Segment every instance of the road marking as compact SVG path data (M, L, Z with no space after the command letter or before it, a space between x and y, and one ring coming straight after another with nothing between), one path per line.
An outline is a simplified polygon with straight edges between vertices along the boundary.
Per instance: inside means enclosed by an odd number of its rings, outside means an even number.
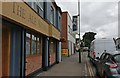
M87 76L87 65L85 63L85 76Z
M92 74L93 77L94 75L93 70L91 64L89 62L91 72Z
M88 69L89 74L87 73L87 75L91 77L89 78L95 78L94 75L91 64L88 62L88 60L87 55L85 55L83 56L87 58L85 58L86 62L85 67L85 72L87 72L87 69ZM85 73L85 74L86 74L86 73Z
M91 67L90 63L88 63L89 68L92 78L94 78L94 74L92 69L92 65Z
M89 73L91 78L94 78L94 75L92 67L89 63L88 61L87 64L87 65Z
M92 78L91 75L91 71L90 71L88 63L86 63L87 65L88 70L90 77L91 78Z
M87 76L87 63L85 63L85 76ZM85 61L87 61L87 57L85 55L86 59L85 57Z

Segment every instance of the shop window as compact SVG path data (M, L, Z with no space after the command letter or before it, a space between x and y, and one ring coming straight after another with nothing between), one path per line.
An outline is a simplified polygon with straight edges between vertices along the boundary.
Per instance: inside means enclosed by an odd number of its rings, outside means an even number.
M42 53L41 49L42 51L42 47L41 43L42 45L41 41L41 37L39 37L33 34L29 34L29 36L27 33L27 37L30 37L26 39L29 39L25 41L27 42L30 41L28 44L29 44L28 48L29 46L28 50L29 48L28 53L31 55L27 56L26 57L26 73L25 71L26 75L27 75L32 73L41 68L42 68L42 54L40 53Z
M40 54L40 38L37 38L37 53Z
M32 54L35 55L36 53L36 38L33 34L32 36Z
M26 55L30 55L30 34L28 33L26 33Z
M32 35L28 33L26 33L26 56L31 55L43 54L42 53L42 48L41 50L42 46L41 48L42 44L41 46L42 42L41 44L41 38L37 37L34 36L36 35Z
M41 37L39 38L37 38L37 54L43 55L42 54L42 41Z

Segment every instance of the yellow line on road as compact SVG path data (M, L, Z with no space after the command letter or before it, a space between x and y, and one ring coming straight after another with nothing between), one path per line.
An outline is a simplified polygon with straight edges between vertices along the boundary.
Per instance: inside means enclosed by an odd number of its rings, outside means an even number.
M93 78L94 78L94 75L92 67L90 63L89 63L92 74Z
M88 63L86 64L90 75L90 78L92 78L91 70L89 68L89 64Z
M91 78L94 78L94 74L91 66L88 62L87 65L88 63L88 68Z

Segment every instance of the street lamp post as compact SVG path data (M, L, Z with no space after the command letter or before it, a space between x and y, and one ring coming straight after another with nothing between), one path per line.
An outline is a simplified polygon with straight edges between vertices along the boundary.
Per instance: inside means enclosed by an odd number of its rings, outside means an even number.
M79 22L79 47L80 45L80 0L78 0L78 14L79 20L78 18ZM79 48L79 63L81 63L81 52Z

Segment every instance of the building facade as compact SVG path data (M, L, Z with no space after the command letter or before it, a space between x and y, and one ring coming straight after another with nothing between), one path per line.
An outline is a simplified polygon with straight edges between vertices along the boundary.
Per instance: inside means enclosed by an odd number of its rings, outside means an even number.
M75 36L72 32L73 28L72 30L72 20L68 12L62 12L62 33L61 31L62 35L62 39L64 39L64 41L62 43L62 55L70 56L70 55L74 54L75 50L74 51L75 47Z
M61 36L60 30L61 32L61 12L62 14L60 7L57 6L55 2L36 2L38 1L32 2L25 2L22 0L20 1L22 2L6 2L2 3L2 13L0 14L2 17L1 29L2 31L2 61L0 61L2 65L2 70L0 70L0 77L7 76L19 76L23 77L26 76L30 76L42 70L46 70L53 65L60 62L61 61L60 56L60 48L61 44L60 40Z

